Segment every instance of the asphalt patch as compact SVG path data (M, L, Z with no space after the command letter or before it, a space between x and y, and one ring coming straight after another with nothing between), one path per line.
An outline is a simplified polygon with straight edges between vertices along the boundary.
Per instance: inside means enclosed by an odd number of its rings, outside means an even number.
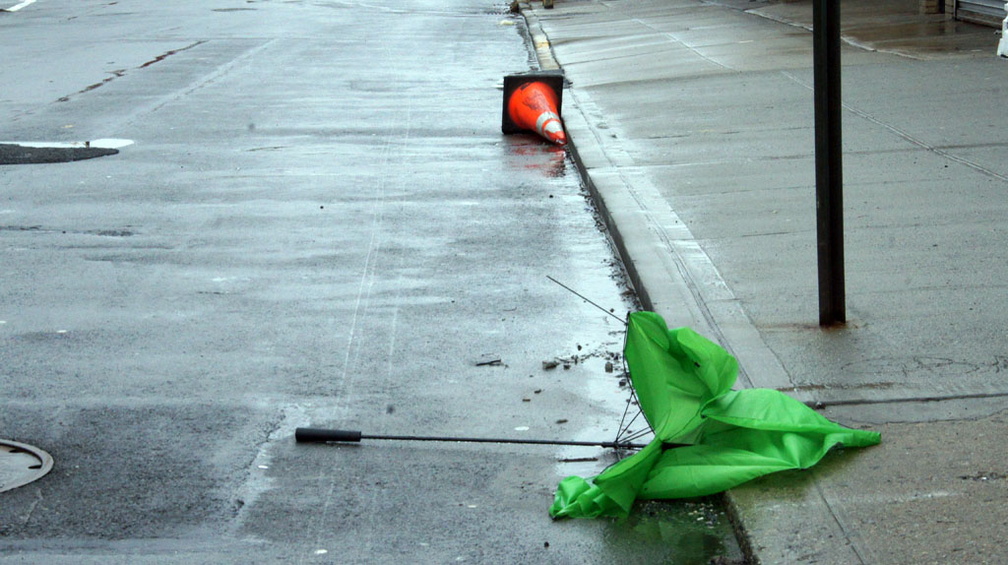
M51 472L29 485L4 492L0 496L0 563L9 545L59 532L61 537L109 540L171 538L198 528L210 528L219 533L236 513L234 494L246 476L246 463L255 451L254 443L265 437L259 423L249 419L247 409L205 404L198 406L145 404L105 406L66 406L55 409L46 402L26 409L8 406L0 417L0 426L13 437L32 438L32 443L45 449L56 462Z
M83 160L112 155L119 153L118 149L95 147L32 147L13 144L0 144L0 165L60 163Z

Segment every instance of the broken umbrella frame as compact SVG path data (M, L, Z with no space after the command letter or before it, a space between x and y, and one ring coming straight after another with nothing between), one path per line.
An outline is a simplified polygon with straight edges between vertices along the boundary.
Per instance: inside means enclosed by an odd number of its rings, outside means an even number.
M645 448L605 469L602 473L588 480L575 476L564 478L558 486L550 513L553 518L573 517L626 516L637 499L693 498L719 493L755 478L782 470L809 468L817 463L835 446L862 447L880 443L878 432L850 429L834 423L801 402L776 390L753 388L732 391L738 372L738 362L726 350L688 328L668 329L663 318L652 312L635 312L629 315L624 357L639 405L656 436ZM678 449L663 449L666 443L688 444Z
M617 437L612 441L578 441L541 439L495 438L369 434L354 430L348 430L300 427L295 429L295 440L299 443L359 443L363 440L476 443L535 445L601 447L606 449L623 450L641 450L649 444L634 442L652 433L651 426L634 432L630 427L644 413L639 408L633 417L627 421L631 405L640 405L632 385L618 430ZM546 276L549 280L569 291L628 327L630 312L625 320L550 276ZM670 443L663 443L663 449L684 447L688 444ZM629 379L629 372L624 355L623 359L624 371L623 375ZM626 348L626 333L624 333L624 351Z
M623 358L629 373L632 394L655 437L645 446L588 480L573 475L560 481L549 513L553 518L574 517L626 516L637 499L693 498L717 493L775 471L807 468L819 462L833 446L862 447L880 443L879 433L846 428L829 420L797 400L773 389L731 390L738 373L737 361L724 349L688 328L668 329L663 318L652 312L629 313ZM302 427L297 435L299 441L357 441L361 439L421 439L413 436L366 436L358 432L308 431ZM471 438L422 438L426 441L469 441L515 443L582 444L545 440L498 440ZM621 435L615 442L593 442L588 445L637 447L635 434L622 433L631 425L620 425Z
M620 427L620 432L614 441L580 441L539 439L433 436L368 434L355 430L348 430L300 427L295 429L295 440L299 443L359 443L363 440L375 440L478 443L536 445L573 446L598 447L619 450L637 450L645 448L647 444L633 442L651 433L651 429L644 429L633 432L630 427L642 413L639 409L635 416L626 422L632 404L639 404L631 386L631 396L627 401ZM682 447L686 444L670 444L665 444L665 448Z
M365 434L359 431L315 428L302 428L296 428L295 435L296 441L302 443L358 443L364 440L378 440L475 443L510 444L603 447L620 450L626 449L633 450L645 448L647 444L643 444L621 441L579 441L535 439L462 437Z

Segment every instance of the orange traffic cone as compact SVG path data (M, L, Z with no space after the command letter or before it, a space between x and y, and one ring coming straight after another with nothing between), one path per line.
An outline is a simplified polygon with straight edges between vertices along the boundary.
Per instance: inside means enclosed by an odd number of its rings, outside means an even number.
M563 76L557 73L541 73L511 76L505 77L504 92L504 105L502 131L508 133L531 130L548 140L559 145L566 145L567 139L559 114L562 100Z

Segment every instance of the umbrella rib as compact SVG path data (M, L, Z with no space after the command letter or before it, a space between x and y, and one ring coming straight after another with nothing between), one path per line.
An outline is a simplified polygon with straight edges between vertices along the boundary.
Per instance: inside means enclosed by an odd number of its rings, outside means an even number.
M631 421L624 428L624 423L629 412L629 407L632 401L633 397L633 391L631 387L631 398L627 400L624 411L619 424L617 433L616 437L616 441L619 441L620 438L625 431L627 427L632 424L633 420L635 420L637 416L635 415Z
M631 442L636 440L647 435L651 430L646 429L644 430L640 430L631 434L621 437L621 442Z
M636 414L624 425L622 420L619 428L618 437L622 437L629 432L630 428L641 414L639 409ZM630 403L628 400L628 407Z
M626 321L624 322L628 329L624 333L624 338L622 362L625 375L629 384L630 393L630 397L627 401L617 432L615 441L619 442L632 424L642 412L640 408L630 421L624 425L632 402L637 401L638 408L640 406L635 391L626 358L626 349L628 341L629 327L629 318L630 314L628 311Z
M633 388L631 386L631 398L627 400L627 404L625 408L624 414L621 420L616 441L633 441L629 438L638 438L654 430L648 421L648 428L639 432L633 433L629 436L623 435L629 433L630 428L634 423L643 413L642 409L638 408L636 414L631 418L629 422L626 422L626 415L628 414L630 404L636 401L639 408L639 401ZM647 420L645 415L645 422Z
M614 314L610 310L606 310L605 308L593 301L552 277L547 274L548 279L558 285L581 298L591 305L597 308L603 312L627 325L629 321L625 321Z

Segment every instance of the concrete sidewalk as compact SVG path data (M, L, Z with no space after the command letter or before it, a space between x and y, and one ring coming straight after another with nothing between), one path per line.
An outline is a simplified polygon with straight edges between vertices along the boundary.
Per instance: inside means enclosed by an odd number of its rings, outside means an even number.
M727 496L753 560L765 563L998 563L1008 561L1008 549L1000 542L1008 525L1005 421L1008 363L1006 286L1007 282L1008 136L1005 131L1004 96L1008 89L1008 61L996 57L996 30L916 14L916 1L843 2L844 174L848 321L846 328L824 332L817 325L817 299L810 1L787 3L679 0L562 0L551 10L522 5L544 66L560 65L569 81L563 116L575 151L646 305L675 325L689 325L726 346L741 362L740 386L774 387L820 407L825 415L848 425L882 431L882 446L834 454L810 471L777 474L731 491Z

